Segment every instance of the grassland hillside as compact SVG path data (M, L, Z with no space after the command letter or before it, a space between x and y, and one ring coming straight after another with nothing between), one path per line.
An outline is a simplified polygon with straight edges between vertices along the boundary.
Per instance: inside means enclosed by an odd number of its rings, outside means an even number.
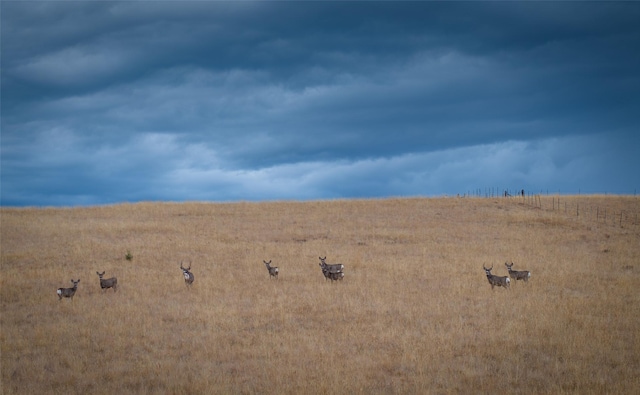
M521 198L443 198L254 203L144 203L82 208L1 208L0 322L1 392L5 394L87 393L186 394L365 394L532 393L610 394L637 393L640 383L640 225L632 220L640 213L640 198L614 196L563 196L561 203L580 205L580 216L563 209L547 196L530 203ZM493 267L494 275L508 275L504 262L514 262L514 269L531 271L530 282L513 281L509 289L491 288L482 267ZM319 257L345 265L344 281L327 281L319 268ZM118 278L118 291L100 289L97 270ZM80 278L75 298L59 300L56 290ZM196 281L186 287L179 263L190 265ZM271 279L262 260L279 267L279 279ZM625 221L616 221L615 212L624 213ZM609 220L599 217L603 210L609 211Z

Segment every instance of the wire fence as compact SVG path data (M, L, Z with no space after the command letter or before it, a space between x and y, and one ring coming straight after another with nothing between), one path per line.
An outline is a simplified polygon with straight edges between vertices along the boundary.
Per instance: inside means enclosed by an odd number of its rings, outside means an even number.
M463 196L468 197L483 197L487 198L500 197L518 197L535 196L537 195L545 197L554 196L564 196L559 193L550 192L549 190L532 193L523 189L514 189L495 187L486 187L467 191ZM628 196L637 197L637 190L634 190L632 194L624 195L612 195L605 193L594 193L592 194L580 192L580 191L576 194L566 194L565 196L581 197L582 196Z
M638 212L640 209L623 209L606 206L601 202L597 203L586 198L554 196L544 198L539 195L535 195L527 199L526 203L532 206L565 214L565 215L578 217L587 220L610 225L622 227L629 226L636 226L640 225L640 216Z
M522 189L518 190L503 189L495 187L481 188L466 193L464 197L493 198L503 198L539 209L579 218L585 220L618 227L640 226L640 199L634 191L634 195L620 195L625 199L632 199L622 204L625 208L613 207L607 204L607 200L612 195L552 195L541 193L529 193Z

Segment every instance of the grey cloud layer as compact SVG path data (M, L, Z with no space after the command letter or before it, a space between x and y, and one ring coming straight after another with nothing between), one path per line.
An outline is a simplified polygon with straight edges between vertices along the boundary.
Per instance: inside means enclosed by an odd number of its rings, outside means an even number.
M630 193L638 184L638 128L640 48L640 6L630 3L540 3L301 3L225 2L93 3L2 3L2 204L92 204L142 200L301 199L403 195L453 194L488 185L569 191L586 190Z

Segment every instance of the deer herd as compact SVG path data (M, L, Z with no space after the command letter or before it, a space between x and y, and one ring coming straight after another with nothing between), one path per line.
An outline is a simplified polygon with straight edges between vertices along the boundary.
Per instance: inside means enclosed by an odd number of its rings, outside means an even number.
M510 290L511 279L516 280L523 280L526 284L531 276L531 272L526 270L517 271L512 269L514 264L505 262L509 276L498 276L491 273L494 267L488 268L484 265L483 266L486 276L492 290L496 287L503 287ZM319 257L320 262L319 265L325 280L338 281L342 281L344 277L344 264L339 263L335 264L328 264L325 257ZM99 282L103 293L111 287L115 293L117 289L118 282L116 277L105 279L104 276L106 272L96 272L99 278ZM69 298L72 300L77 290L80 279L76 280L70 279L74 287L66 288L57 288L57 294L60 301L63 298ZM182 272L186 286L189 287L193 284L195 278L192 272L190 262L188 268L184 268L182 262L180 262L180 268ZM271 266L271 260L267 261L262 260L268 271L269 277L278 280L279 268L275 266Z
M512 270L513 262L509 263L505 262L509 276L498 276L491 273L493 266L491 268L487 268L483 265L484 270L487 278L492 290L496 287L494 286L503 287L510 290L511 279L518 280L522 280L527 283L531 275L530 271L516 271Z

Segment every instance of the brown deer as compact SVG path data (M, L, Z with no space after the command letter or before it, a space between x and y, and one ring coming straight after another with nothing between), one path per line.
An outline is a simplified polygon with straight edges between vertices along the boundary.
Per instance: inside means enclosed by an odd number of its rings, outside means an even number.
M272 277L278 278L279 270L279 268L270 266L271 262L271 259L269 262L263 261L270 275L270 279Z
M526 270L522 271L516 271L512 270L513 263L512 261L510 265L509 263L505 262L505 266L506 266L510 277L515 280L523 280L527 283L531 276L531 272Z
M509 289L510 285L510 279L506 276L500 276L492 275L490 271L494 268L492 267L487 269L484 265L482 265L488 280L491 286L492 290L494 289L494 286L501 286L507 289Z
M323 272L326 270L330 272L331 273L339 273L344 271L344 265L342 264L327 264L326 261L326 255L324 258L320 257L319 256L320 261L320 265L322 268Z
M72 299L76 292L79 281L80 283L80 278L76 281L72 279L71 280L72 284L73 282L73 287L71 288L58 288L57 293L60 301L63 297Z
M190 272L190 264L188 268L184 268L182 264L182 262L180 262L180 267L183 273L185 281L185 283L187 286L191 286L192 285L194 281L194 277L193 273Z
M334 281L341 280L345 277L343 272L331 272L327 270L323 269L322 271L324 276L325 276L325 282L328 278L329 279L333 282Z
M332 264L330 265L326 263L326 258L319 257L320 261L319 265L325 278L325 282L328 279L332 281L342 280L344 277L344 264Z
M108 279L104 279L103 277L105 273L104 270L102 273L96 272L99 277L100 281L100 285L104 293L108 288L113 288L114 292L118 291L117 290L117 279L118 278L114 277Z

